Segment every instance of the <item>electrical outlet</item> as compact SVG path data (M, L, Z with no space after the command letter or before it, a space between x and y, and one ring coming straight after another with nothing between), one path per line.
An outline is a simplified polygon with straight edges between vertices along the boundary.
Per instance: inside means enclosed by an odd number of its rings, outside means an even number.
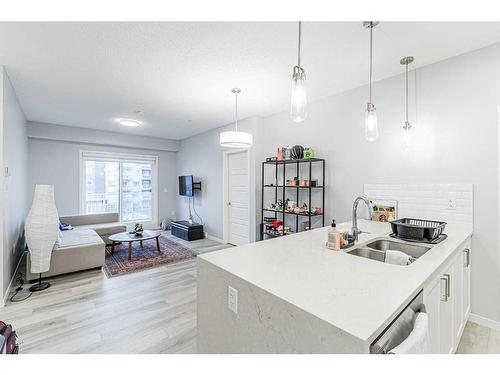
M230 286L228 286L228 308L236 314L238 313L238 291L234 288Z
M451 197L448 201L448 210L456 210L456 199L452 198Z

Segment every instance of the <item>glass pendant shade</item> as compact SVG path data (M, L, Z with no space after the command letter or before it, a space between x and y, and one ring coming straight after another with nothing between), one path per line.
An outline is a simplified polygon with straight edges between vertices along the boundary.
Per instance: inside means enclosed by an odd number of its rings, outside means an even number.
M303 69L295 65L292 79L291 102L291 120L297 123L303 122L307 116L307 97L305 85L305 74Z
M365 114L365 137L369 142L373 142L377 140L379 134L378 131L378 123L376 109L373 104L369 103L368 104Z
M367 107L365 113L365 137L367 141L372 142L376 141L379 135L378 128L378 123L376 109L372 101L372 90L373 52L373 28L378 25L378 22L370 21L363 22L363 26L368 29L370 33L369 46L369 93Z
M306 80L305 70L301 66L301 49L302 23L298 22L298 44L297 65L293 67L291 94L291 103L290 116L292 121L296 123L301 123L307 118L307 97L305 85L305 78Z
M250 133L238 131L226 131L220 133L220 145L224 147L233 148L248 148L252 146L253 142L253 135Z

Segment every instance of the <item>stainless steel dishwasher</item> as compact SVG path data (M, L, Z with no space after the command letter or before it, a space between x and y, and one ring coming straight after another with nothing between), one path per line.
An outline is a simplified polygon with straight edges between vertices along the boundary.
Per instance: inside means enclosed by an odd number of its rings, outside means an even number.
M423 304L423 290L421 290L412 300L384 330L370 346L370 354L387 354L406 339L413 330L415 313L420 312L425 312L425 307Z

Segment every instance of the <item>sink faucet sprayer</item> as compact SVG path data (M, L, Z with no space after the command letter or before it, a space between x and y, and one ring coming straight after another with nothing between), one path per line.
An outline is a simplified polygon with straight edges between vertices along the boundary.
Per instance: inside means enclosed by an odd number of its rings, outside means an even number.
M357 241L360 233L364 233L357 226L357 209L359 201L363 201L366 205L369 211L370 218L371 216L373 211L371 202L365 197L363 196L359 196L354 200L352 214L352 237L354 241Z

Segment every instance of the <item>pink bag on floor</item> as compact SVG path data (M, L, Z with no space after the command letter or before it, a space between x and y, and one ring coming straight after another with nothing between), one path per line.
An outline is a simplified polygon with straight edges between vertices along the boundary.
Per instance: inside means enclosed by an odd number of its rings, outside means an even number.
M16 342L17 338L16 332L13 330L11 325L0 321L0 354L17 354L19 350L19 347Z

